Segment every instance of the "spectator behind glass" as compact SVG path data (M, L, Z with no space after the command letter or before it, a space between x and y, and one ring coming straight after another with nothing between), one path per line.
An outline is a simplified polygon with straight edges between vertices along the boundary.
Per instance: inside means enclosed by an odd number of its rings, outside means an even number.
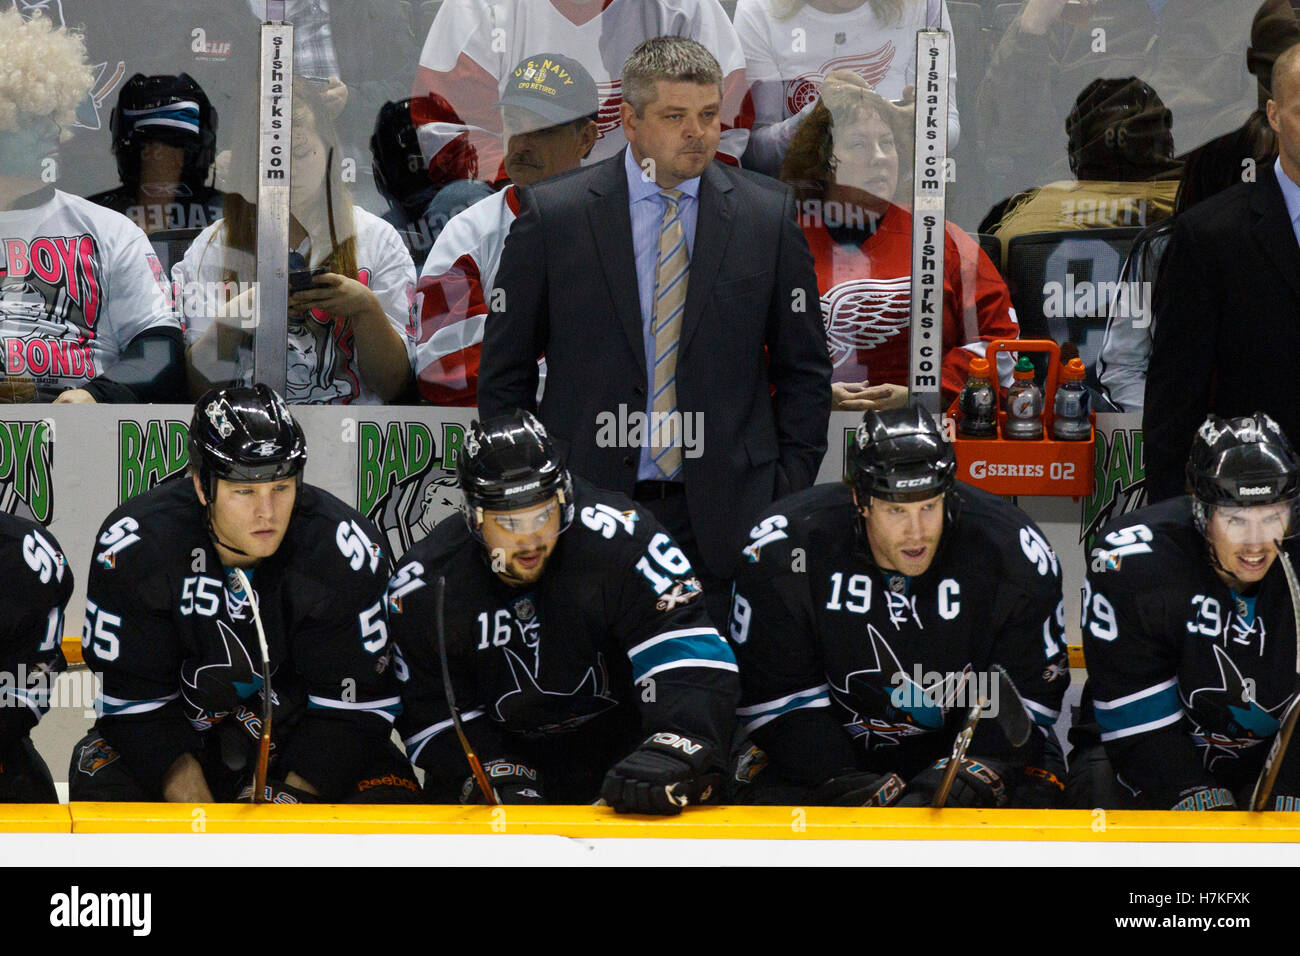
M910 112L880 97L856 72L834 71L825 79L820 98L796 130L782 170L782 179L795 187L802 229L814 256L823 319L832 363L832 407L837 410L879 410L907 404L910 351L911 213L899 204L907 185L900 175L900 156L910 156ZM942 390L944 404L955 398L966 379L971 358L985 355L987 340L1019 337L1008 289L990 259L966 233L950 222L945 224ZM1002 384L1010 385L1012 356L1002 352L997 358Z
M978 94L977 109L981 140L987 153L986 168L993 196L1007 196L1066 176L1064 158L1044 146L1055 141L1075 96L1097 77L1137 76L1162 93L1173 116L1175 141L1184 152L1237 126L1253 103L1254 83L1241 68L1240 51L1247 43L1253 10L1248 0L1095 0L1085 5L1066 6L1066 0L1030 0L997 45Z
M744 160L746 166L776 176L797 126L815 105L822 80L834 69L855 72L885 98L897 101L910 100L916 83L916 32L932 23L952 32L946 0L738 0L734 23L745 54L745 66L754 106L754 126ZM956 56L952 46L949 65L948 149L956 148L960 130L956 92Z
M204 228L220 217L222 195L210 185L219 118L203 90L188 74L149 76L137 73L124 85L110 119L114 151L121 187L87 197L92 201L126 215L148 234L163 230Z
M0 401L131 402L176 400L181 389L181 332L159 262L143 233L124 216L55 188L47 179L56 166L59 143L92 81L82 39L41 16L26 20L15 10L0 11L0 220L0 343L5 359Z
M1185 168L1175 201L1175 216L1246 178L1257 178L1259 170L1271 166L1277 156L1277 139L1266 116L1266 103L1271 96L1273 65L1279 55L1300 40L1300 23L1289 0L1266 0L1256 13L1246 58L1248 68L1257 80L1259 105L1242 126L1184 155ZM1133 309L1117 307L1113 305L1096 367L1100 383L1109 401L1126 412L1144 408L1144 389L1154 327L1150 308L1143 310L1151 321L1135 322L1133 318L1143 313ZM1137 237L1125 267L1123 295L1137 289L1149 304L1170 229L1153 227Z
M309 83L295 82L293 92L293 129L289 245L301 258L300 270L325 268L325 274L313 277L311 288L289 295L287 400L294 404L374 404L394 400L410 383L415 340L414 267L394 227L352 203L341 180L333 120L337 104L317 94ZM226 198L225 217L200 233L173 271L187 322L190 391L196 397L216 382L251 381L257 208L252 200L256 151L251 143L233 150L236 164Z
M220 151L228 150L235 128L256 123L255 97L258 83L259 29L265 13L265 0L24 0L17 7L38 7L84 33L89 57L97 72L91 92L79 107L76 135L62 157L59 179L61 189L85 196L114 181L109 118L122 86L131 75L188 74L202 87L222 120ZM343 146L341 155L354 161L348 172L350 190L361 205L381 211L383 202L371 181L367 142L378 110L386 100L406 95L417 64L419 43L412 33L410 3L396 0L286 0L285 17L295 25L294 76L327 82L332 76L347 94L337 124Z
M1175 217L1152 303L1156 323L1145 392L1143 419L1148 497L1153 502L1184 493L1184 466L1195 432L1208 413L1230 418L1259 410L1272 417L1293 442L1300 437L1300 405L1295 400L1294 361L1300 350L1300 247L1296 224L1300 214L1300 45L1293 45L1276 60L1267 115L1279 141L1279 160L1259 169L1256 181L1238 183Z
M507 235L520 210L518 187L530 186L559 173L578 168L596 142L597 93L594 82L579 62L557 54L541 54L523 59L512 73L501 101L505 168L513 184L455 217L443 230L422 268L418 289L421 306L421 334L417 352L416 372L421 396L436 405L476 406L478 374L484 325L494 293L496 274Z
M644 39L667 34L699 41L720 63L723 71L722 138L718 155L723 161L737 164L745 150L752 115L748 104L743 52L731 23L718 0L495 0L444 0L425 42L412 95L434 92L443 96L463 119L478 157L480 176L494 182L503 177L499 117L496 105L517 62L539 50L559 50L581 63L597 84L599 103L599 137L588 163L618 154L626 144L620 120L623 62Z
M426 164L413 117L420 116L424 127L445 127L460 122L442 97L428 95L415 104L409 99L386 103L380 110L370 142L376 187L388 204L389 210L382 218L397 229L407 247L416 269L422 265L443 227L458 213L491 194L491 188L477 180L477 160L464 132L458 135L460 148L446 148L439 151L433 164Z
M1181 165L1174 159L1170 112L1154 89L1134 76L1126 79L1095 80L1080 93L1066 122L1070 169L1076 179L1055 182L1014 196L995 207L981 224L980 232L994 233L1000 240L1005 267L1008 246L1013 237L1031 233L1147 225L1172 215Z

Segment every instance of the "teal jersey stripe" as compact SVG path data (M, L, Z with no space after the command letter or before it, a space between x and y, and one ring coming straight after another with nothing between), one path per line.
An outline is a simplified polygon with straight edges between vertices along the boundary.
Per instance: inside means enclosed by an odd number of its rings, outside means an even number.
M1182 708L1175 683L1163 689L1115 707L1105 707L1106 702L1098 701L1095 710L1098 723L1104 732L1113 733L1128 730L1159 721L1180 713Z
M642 679L647 672L671 664L676 661L706 660L735 665L735 656L727 644L717 633L699 633L670 638L631 655L630 659L633 666L634 682Z
M749 720L742 719L746 731L751 731L787 713L804 708L830 705L829 695L825 687L795 695L786 701L768 709L746 708L749 712Z

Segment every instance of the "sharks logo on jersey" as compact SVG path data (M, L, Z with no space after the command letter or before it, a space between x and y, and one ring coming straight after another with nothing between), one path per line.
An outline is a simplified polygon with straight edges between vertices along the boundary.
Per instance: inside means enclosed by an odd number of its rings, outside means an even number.
M1272 708L1264 708L1254 698L1255 681L1244 677L1228 653L1220 646L1214 645L1213 650L1218 670L1218 686L1197 688L1184 697L1185 708L1192 722L1191 736L1201 755L1205 767L1212 772L1220 760L1234 758L1273 736L1279 728L1279 716L1292 698L1288 697Z
M588 668L577 685L570 690L547 690L540 685L537 665L531 667L508 646L503 650L515 687L497 699L492 716L508 729L529 736L545 736L570 731L616 706L619 702L610 695L609 679L603 656L597 653L597 664Z
M843 725L855 740L860 739L866 749L897 745L902 738L933 732L943 727L965 677L965 673L944 675L924 686L906 673L889 643L873 625L867 624L868 641L874 657L873 666L846 674L842 686L829 685L831 695L851 716Z

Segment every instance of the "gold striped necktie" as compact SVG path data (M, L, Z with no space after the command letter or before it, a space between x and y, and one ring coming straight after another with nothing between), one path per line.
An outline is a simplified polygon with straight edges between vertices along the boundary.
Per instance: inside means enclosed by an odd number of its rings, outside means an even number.
M681 423L678 413L675 382L678 348L685 305L689 270L689 258L680 209L681 190L666 189L659 192L664 201L664 212L660 230L652 327L654 338L654 356L651 429L649 433L652 459L666 480L679 478L682 470Z

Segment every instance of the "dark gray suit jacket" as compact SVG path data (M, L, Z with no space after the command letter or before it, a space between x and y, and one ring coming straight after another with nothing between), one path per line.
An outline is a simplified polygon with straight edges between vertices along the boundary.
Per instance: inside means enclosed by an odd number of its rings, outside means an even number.
M1152 502L1184 493L1186 461L1197 429L1210 411L1223 417L1247 416L1261 410L1276 420L1293 444L1300 444L1300 392L1295 371L1300 359L1300 251L1271 162L1259 171L1258 182L1237 184L1176 217L1154 292L1155 331L1145 391L1143 423L1147 494Z
M698 216L677 365L677 408L702 415L702 454L684 457L684 481L691 520L705 563L715 574L730 578L753 521L775 498L812 485L826 449L831 375L812 256L795 219L793 192L775 180L715 162L702 174ZM623 154L520 191L521 211L507 239L495 281L494 308L486 323L479 375L478 407L483 418L535 405L538 355L546 354L547 381L538 417L566 445L571 469L597 485L631 495L636 481L639 448L609 445L599 427L611 416L645 409L647 378L624 161Z

